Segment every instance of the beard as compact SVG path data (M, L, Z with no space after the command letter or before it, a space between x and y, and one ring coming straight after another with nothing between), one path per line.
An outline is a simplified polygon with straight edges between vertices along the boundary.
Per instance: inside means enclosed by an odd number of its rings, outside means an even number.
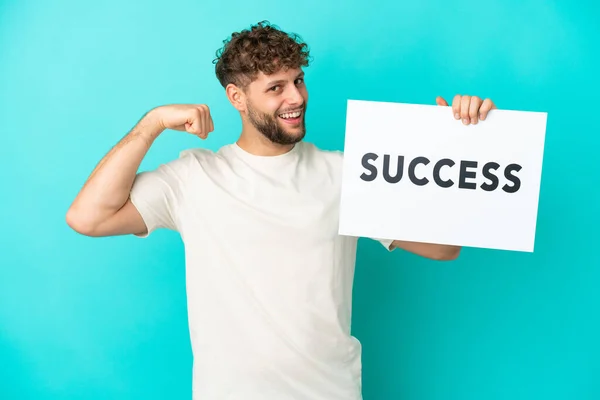
M306 134L305 123L306 102L302 110L302 118L299 126L295 128L296 132L292 133L288 132L285 128L280 126L278 119L278 113L272 115L261 112L252 106L248 101L247 106L249 120L256 129L272 143L283 145L291 145L302 141Z

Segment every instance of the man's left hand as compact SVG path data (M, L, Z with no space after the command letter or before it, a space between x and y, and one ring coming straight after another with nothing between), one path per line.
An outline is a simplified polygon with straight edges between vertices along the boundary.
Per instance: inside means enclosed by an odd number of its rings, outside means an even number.
M488 113L493 109L497 108L492 101L488 98L484 100L476 96L460 95L456 95L453 99L452 106L453 114L456 120L462 119L463 125L475 124L486 119ZM448 102L439 95L436 99L437 106L448 106Z

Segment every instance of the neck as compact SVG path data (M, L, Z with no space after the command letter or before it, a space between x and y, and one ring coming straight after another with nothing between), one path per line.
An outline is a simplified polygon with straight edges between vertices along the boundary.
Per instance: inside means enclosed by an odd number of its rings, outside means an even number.
M236 144L245 151L251 154L259 156L276 156L284 154L290 151L294 146L293 144L289 145L285 145L274 143L269 140L259 132L250 124L244 124L241 134Z

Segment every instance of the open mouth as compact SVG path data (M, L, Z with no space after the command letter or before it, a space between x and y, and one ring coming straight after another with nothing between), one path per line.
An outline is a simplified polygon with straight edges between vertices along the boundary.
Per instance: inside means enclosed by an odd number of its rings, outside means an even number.
M292 125L300 123L302 119L303 115L303 110L291 112L279 114L278 117L284 122Z

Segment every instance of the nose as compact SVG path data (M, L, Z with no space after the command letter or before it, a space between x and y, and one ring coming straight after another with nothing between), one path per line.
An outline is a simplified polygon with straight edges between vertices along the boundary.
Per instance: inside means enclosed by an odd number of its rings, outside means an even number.
M288 103L293 106L299 105L303 103L304 99L301 92L300 91L294 84L289 90L287 96Z

